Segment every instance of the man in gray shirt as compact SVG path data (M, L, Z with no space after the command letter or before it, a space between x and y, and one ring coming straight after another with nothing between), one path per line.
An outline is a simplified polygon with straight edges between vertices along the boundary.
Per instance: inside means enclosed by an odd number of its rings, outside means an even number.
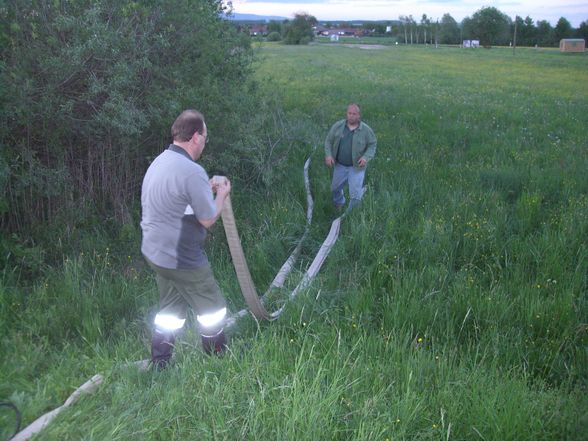
M143 234L141 250L150 267L155 271L160 297L159 309L154 321L155 328L152 336L151 359L156 368L165 368L171 357L176 334L184 325L188 308L195 312L201 335L204 350L208 353L221 353L227 344L223 330L226 313L226 302L216 282L203 247L208 228L214 224L221 214L224 202L231 189L230 181L213 184L203 168L195 162L202 155L207 139L207 128L202 114L194 110L186 110L179 115L171 128L173 143L152 162L144 177L141 196L142 212L141 226Z

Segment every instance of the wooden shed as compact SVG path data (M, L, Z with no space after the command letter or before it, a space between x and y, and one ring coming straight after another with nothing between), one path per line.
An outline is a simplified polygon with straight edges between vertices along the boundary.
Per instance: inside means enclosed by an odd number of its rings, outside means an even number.
M560 39L560 52L585 52L585 39Z

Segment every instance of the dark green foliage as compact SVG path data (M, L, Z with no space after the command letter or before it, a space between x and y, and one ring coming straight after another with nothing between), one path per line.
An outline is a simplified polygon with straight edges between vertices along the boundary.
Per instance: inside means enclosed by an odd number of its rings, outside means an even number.
M444 44L460 44L460 30L458 25L454 18L449 14L444 14L441 21L440 26L439 39L439 43Z
M279 32L275 32L275 31L268 34L267 39L267 41L273 42L282 40L281 39L281 36Z
M381 36L386 35L386 25L382 23L364 23L363 28L369 31L373 30L373 35L376 36Z
M85 223L111 219L120 225L134 222L132 207L139 196L141 179L149 161L167 145L169 128L179 112L186 108L197 108L206 115L213 140L209 149L229 155L237 134L241 132L248 112L243 110L242 96L249 94L247 82L252 55L248 37L238 33L218 15L224 8L220 0L154 0L143 2L100 0L70 1L29 1L4 1L0 13L1 66L0 81L3 124L0 129L0 227L29 237L38 225L62 224L64 236Z
M581 38L583 38L588 41L588 20L584 20L580 25L576 31L576 37Z
M294 19L290 22L285 23L284 30L284 44L304 45L307 44L314 39L314 35L312 27L318 23L315 17L307 14L296 14Z
M537 22L537 44L540 46L553 46L556 44L554 32L552 27L549 22L543 20Z
M555 39L559 42L559 40L566 38L573 38L574 31L569 21L565 17L561 17L558 21L554 29L554 35Z
M268 35L274 32L276 32L281 35L282 29L282 23L278 21L274 20L272 20L268 23L267 28Z
M514 26L516 22L516 42L517 46L534 46L537 42L537 29L534 24L533 20L528 16L524 20L521 16L516 16L515 21L512 26L513 28L510 32L514 35Z
M510 18L495 7L484 7L479 10L470 18L464 19L464 37L480 39L480 44L486 47L494 45L508 45L510 36L509 33Z

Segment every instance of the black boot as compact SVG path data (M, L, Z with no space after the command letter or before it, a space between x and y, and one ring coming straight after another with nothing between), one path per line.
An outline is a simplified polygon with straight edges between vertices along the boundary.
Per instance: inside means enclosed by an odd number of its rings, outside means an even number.
M214 336L207 336L201 335L203 349L208 356L212 354L217 355L221 355L226 350L227 346L226 341L226 337L222 329L219 333Z
M166 368L171 358L175 340L174 332L164 331L156 329L153 333L152 337L151 352L151 362L157 370L162 370Z

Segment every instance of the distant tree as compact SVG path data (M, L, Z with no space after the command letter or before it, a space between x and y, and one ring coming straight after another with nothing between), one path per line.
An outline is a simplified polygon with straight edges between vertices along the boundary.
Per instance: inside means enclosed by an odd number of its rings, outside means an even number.
M548 21L543 20L537 22L537 44L544 47L555 46L556 42L553 29L551 25Z
M278 21L274 20L272 20L268 23L267 28L268 35L269 34L273 33L271 32L276 32L281 34L282 30L282 23Z
M461 34L462 39L471 39L475 38L474 31L474 23L471 17L466 17L462 20L461 25ZM462 43L461 40L460 43Z
M409 17L401 15L400 17L399 15L399 19L402 25L402 29L404 36L404 40L405 44L408 44L408 32L407 30L409 21Z
M432 37L432 33L428 31L430 31L431 20L430 19L426 14L423 14L421 18L421 27L423 31L423 43L426 44L428 40L427 39L428 34L431 39Z
M280 41L281 39L282 38L280 33L275 31L274 32L270 32L267 36L267 41L272 42Z
M386 33L386 25L382 23L368 24L370 23L366 24L369 25L366 30L371 31L373 31L373 34L378 36L385 35Z
M410 43L411 45L416 40L416 36L415 34L417 29L416 28L416 22L411 14L407 18L407 22L409 27Z
M284 43L296 45L307 44L314 39L313 27L318 23L315 17L306 13L297 13L291 22L285 23L284 36Z
M481 44L486 47L494 45L506 44L509 40L510 18L495 7L484 7L476 12L472 17L472 27L471 31L475 37L479 39Z
M536 40L537 30L532 19L528 15L518 26L518 37L519 45L524 46L533 46L536 44Z
M386 26L390 26L390 32L386 34L396 38L398 42L404 41L404 37L402 21L401 23L399 19L394 23L392 23Z
M576 37L586 39L584 40L588 41L588 19L587 21L583 21L578 28L577 28L575 33Z
M442 44L460 44L460 30L458 25L454 18L449 14L444 14L441 20L439 34L439 42Z
M554 29L554 36L555 40L559 45L559 40L565 38L569 38L573 37L574 32L572 27L569 21L563 17L560 17Z

